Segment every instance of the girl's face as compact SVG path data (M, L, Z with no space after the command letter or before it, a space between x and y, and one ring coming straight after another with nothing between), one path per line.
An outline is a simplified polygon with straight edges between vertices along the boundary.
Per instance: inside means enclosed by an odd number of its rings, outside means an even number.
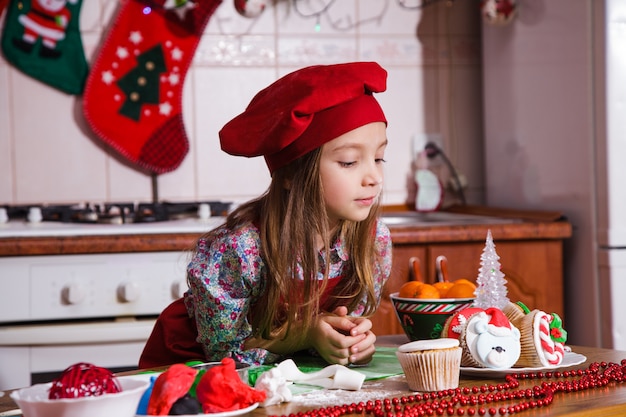
M383 178L384 153L387 145L386 126L384 122L375 122L360 127L344 134L324 144L322 148L320 164L320 173L326 207L332 227L340 220L361 221L367 218L372 206L381 193Z

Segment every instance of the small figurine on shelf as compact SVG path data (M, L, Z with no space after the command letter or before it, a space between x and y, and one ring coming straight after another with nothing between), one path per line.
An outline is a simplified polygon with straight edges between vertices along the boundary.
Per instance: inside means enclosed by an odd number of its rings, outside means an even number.
M488 230L485 247L481 255L481 264L476 282L477 286L475 293L476 298L474 304L477 307L485 309L492 307L502 309L509 301L507 294L506 281L500 267L499 257L496 252L490 229Z

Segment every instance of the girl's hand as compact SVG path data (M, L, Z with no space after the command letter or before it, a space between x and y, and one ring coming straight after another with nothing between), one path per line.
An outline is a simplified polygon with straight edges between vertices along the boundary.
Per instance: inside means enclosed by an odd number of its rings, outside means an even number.
M311 344L328 363L334 363L344 365L353 364L364 364L370 362L375 350L376 337L371 330L372 323L369 319L357 317L348 317L346 307L339 307L331 314L320 314L310 336Z
M333 312L340 316L345 317L352 321L355 326L350 329L350 335L355 336L362 334L366 336L363 340L350 347L350 363L359 365L366 364L370 362L375 352L376 335L371 331L372 323L369 319L361 317L355 317L347 316L347 307L339 307Z

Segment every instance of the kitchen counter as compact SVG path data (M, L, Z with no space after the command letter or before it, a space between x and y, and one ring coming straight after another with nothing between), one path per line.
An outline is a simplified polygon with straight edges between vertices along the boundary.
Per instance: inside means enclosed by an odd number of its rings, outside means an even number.
M202 232L220 224L223 218L212 218L209 222L191 221L176 221L157 224L113 225L54 224L38 225L0 225L0 256L20 256L142 252L178 251L191 249ZM486 226L491 230L495 242L525 239L562 239L570 237L572 232L571 225L562 219L559 213L518 211L472 206L450 208L444 212L448 216L444 219L424 220L424 216L398 223L393 221L388 222L394 244L409 244L455 242L484 242ZM384 208L384 213L390 220L397 219L398 214L404 215L411 214L404 206L390 206Z
M383 219L389 226L394 247L392 271L384 290L379 308L372 318L374 332L379 335L404 333L388 296L410 279L409 262L416 257L420 259L421 274L427 282L434 282L436 259L442 255L447 257L450 280L462 278L475 279L488 230L490 230L508 283L509 298L514 301L521 301L530 307L540 306L546 311L555 312L564 318L562 242L572 234L571 225L557 212L517 211L475 206L452 207L443 211L428 213L417 213L403 206L386 206L383 210ZM187 219L163 222L113 225L61 223L23 224L9 222L0 226L0 257L7 260L7 268L22 268L24 277L29 276L27 264L47 265L56 264L71 265L57 275L69 286L71 276L80 276L86 262L94 267L93 276L121 276L133 270L134 281L143 282L142 268L151 270L153 261L136 259L143 256L179 258L183 251L191 250L200 235L223 222L223 217L213 217L207 220ZM179 295L185 270L175 265L170 266L162 265L165 286L174 288L173 292ZM86 285L88 281L82 280L79 285ZM98 257L84 260L80 257ZM154 276L153 270L145 276ZM121 270L120 264L129 265Z

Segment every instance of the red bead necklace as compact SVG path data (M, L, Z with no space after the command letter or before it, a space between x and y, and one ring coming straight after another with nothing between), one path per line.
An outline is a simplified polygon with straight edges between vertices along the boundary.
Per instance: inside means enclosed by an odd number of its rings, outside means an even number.
M348 404L339 406L333 406L285 415L280 417L339 417L352 414L367 414L376 417L464 416L493 416L519 413L531 409L547 406L553 402L554 396L557 392L567 393L576 392L603 387L611 383L621 383L626 381L626 358L619 363L594 362L586 369L566 371L552 371L508 374L502 384L458 388L434 392ZM520 380L543 380L540 385L536 385L531 388L520 389Z

